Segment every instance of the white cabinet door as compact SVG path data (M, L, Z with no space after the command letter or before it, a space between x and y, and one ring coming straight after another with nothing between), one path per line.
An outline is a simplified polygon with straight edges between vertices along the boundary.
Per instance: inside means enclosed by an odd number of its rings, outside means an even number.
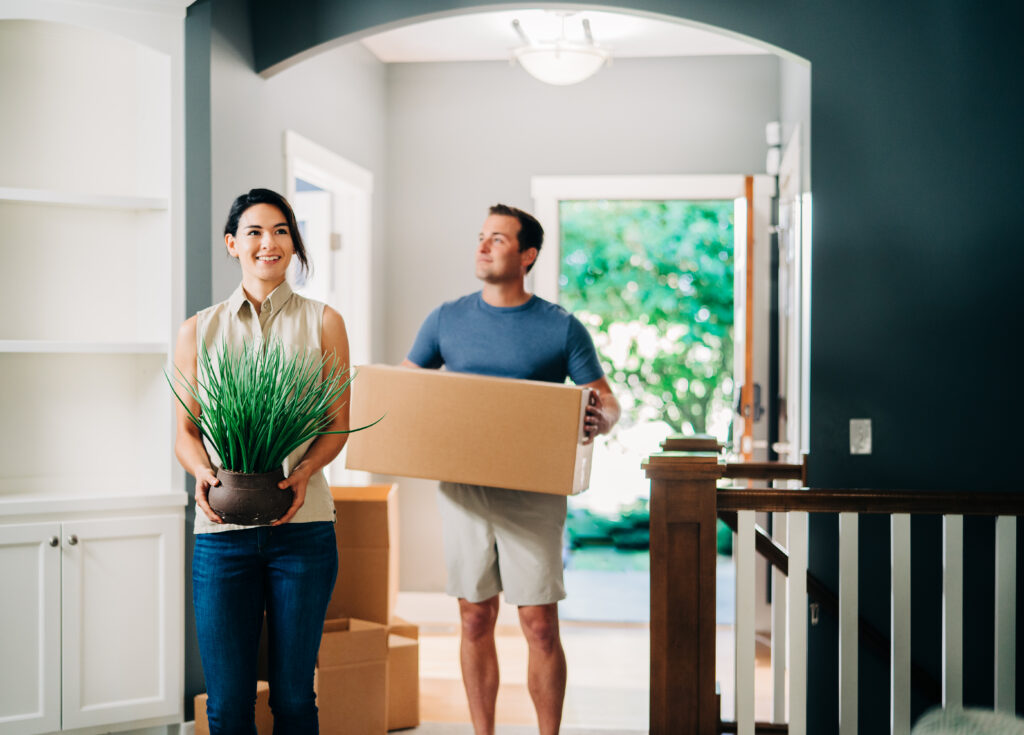
M177 714L183 697L183 562L183 519L178 515L66 522L62 524L62 639L63 658L62 697L63 730Z
M26 525L0 525L0 668L0 730L7 735L22 735L53 731L60 728L60 549L59 545L60 523L52 522Z

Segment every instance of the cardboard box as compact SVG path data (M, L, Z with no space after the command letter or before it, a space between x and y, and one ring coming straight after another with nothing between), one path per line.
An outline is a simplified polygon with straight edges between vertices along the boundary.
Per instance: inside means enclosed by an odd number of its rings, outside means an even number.
M419 626L409 622L397 616L392 616L388 626L388 631L389 635L397 635L418 640L419 634Z
M320 730L325 733L350 733L362 735L383 735L387 729L387 676L388 642L386 625L355 619L341 619L326 621L319 651L315 679Z
M267 681L257 681L255 711L255 721L258 735L272 735L273 729L273 719L269 702L269 685ZM195 735L210 735L207 713L207 702L208 696L205 692L195 696L194 701L195 712L194 717Z
M564 495L577 494L588 487L594 443L583 444L585 411L590 390L569 385L378 365L359 366L351 401L351 425L363 426L385 416L376 426L349 436L346 467L371 472Z
M331 487L337 513L336 535L339 558L339 571L326 616L328 620L340 618L356 618L387 625L392 616L397 599L399 563L398 550L398 499L397 486L393 484L363 486L339 486Z
M420 724L419 703L419 647L418 640L390 633L388 637L387 670L387 730L392 730L416 727Z

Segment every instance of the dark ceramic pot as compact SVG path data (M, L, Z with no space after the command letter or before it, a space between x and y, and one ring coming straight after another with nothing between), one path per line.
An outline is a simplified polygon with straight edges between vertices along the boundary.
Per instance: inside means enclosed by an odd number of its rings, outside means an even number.
M292 489L278 489L278 483L286 477L282 469L266 473L241 473L220 469L215 473L221 484L209 488L207 498L210 506L224 522L241 525L267 525L284 515L293 502L294 494Z

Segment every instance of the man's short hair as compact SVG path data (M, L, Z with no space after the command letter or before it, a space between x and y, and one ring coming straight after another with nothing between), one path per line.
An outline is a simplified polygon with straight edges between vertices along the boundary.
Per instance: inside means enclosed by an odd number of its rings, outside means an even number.
M520 253L530 248L536 248L539 254L543 241L543 229L540 223L533 215L518 208L499 203L490 207L488 214L515 217L521 226L517 237ZM527 268L527 274L535 263L536 259Z

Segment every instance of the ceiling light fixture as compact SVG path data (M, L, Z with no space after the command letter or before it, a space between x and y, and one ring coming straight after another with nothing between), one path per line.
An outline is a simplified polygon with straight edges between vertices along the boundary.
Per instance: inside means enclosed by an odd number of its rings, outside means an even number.
M610 60L611 55L609 50L594 43L588 19L583 19L582 23L586 39L586 44L566 39L565 30L566 17L575 13L562 11L558 13L561 17L561 33L556 41L532 43L517 19L512 21L513 28L525 44L513 50L513 58L532 76L543 82L554 85L571 85L585 80L593 75Z

